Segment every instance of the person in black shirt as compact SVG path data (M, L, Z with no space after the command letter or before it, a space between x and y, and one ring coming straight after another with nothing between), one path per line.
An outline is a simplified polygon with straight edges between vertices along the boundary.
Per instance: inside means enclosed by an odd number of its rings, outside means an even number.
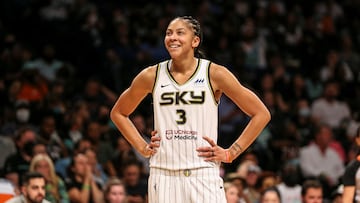
M347 165L343 176L342 177L342 181L344 185L343 198L343 202L353 202L355 199L357 203L360 202L360 154L358 154L358 156ZM360 127L358 127L357 132L355 138L355 142L358 147L360 147Z
M88 159L84 153L80 152L81 153L76 153L73 157L68 169L68 178L65 179L67 191L68 191L69 198L71 202L85 203L89 203L102 202L103 200L103 194L102 189L99 183L97 183L92 174L90 165L88 163Z

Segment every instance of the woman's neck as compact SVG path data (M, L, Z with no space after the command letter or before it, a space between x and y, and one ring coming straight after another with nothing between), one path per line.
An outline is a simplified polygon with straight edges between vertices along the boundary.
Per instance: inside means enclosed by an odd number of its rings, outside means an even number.
M197 64L197 58L192 57L192 58L187 59L183 60L176 60L172 59L171 65L170 68L170 72L175 73L187 74L190 73L188 72L193 73L196 68Z

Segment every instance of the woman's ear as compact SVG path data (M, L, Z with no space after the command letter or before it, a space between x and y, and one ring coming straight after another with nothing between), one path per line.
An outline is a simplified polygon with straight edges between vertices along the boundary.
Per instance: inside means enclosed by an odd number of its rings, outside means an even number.
M200 38L197 36L196 35L193 39L192 43L192 47L195 48L197 48L199 46L200 42Z

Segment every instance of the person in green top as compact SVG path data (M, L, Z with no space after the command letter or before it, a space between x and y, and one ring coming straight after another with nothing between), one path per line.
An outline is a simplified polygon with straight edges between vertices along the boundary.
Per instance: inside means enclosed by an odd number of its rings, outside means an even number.
M31 160L29 172L30 171L35 171L40 173L45 177L47 184L46 182L45 191L46 191L45 195L45 199L53 203L70 203L69 199L64 181L55 172L54 166L53 162L49 156L45 154L38 154Z

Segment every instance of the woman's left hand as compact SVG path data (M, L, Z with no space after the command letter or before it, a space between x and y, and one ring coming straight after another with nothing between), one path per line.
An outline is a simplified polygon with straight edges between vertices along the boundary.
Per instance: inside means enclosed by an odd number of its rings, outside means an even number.
M203 136L203 139L207 141L210 145L211 146L199 147L197 148L198 156L206 158L203 160L208 161L216 161L227 162L227 159L226 150L219 146L210 138L206 136Z

